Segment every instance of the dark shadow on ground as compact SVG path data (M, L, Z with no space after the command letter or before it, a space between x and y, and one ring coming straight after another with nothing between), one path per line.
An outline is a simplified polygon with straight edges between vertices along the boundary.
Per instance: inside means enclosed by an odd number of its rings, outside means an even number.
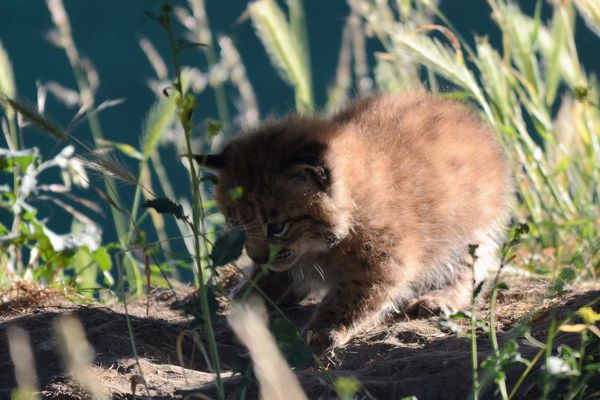
M389 320L357 338L345 347L322 357L324 363L330 366L330 377L355 376L375 399L400 399L414 395L419 399L467 399L471 391L471 367L470 344L467 338L443 332L430 320L403 320ZM131 392L131 378L139 373L131 344L126 317L122 309L96 306L69 307L51 306L31 307L10 315L0 313L0 399L9 398L16 385L13 365L8 350L6 327L15 323L29 332L40 386L44 399L85 399L84 393L67 377L54 335L53 324L57 317L70 312L82 322L89 342L95 348L94 373L115 399L133 399ZM145 317L145 306L130 305L130 321L140 365L144 373L152 399L169 399L182 398L198 392L214 397L214 376L209 373L204 357L187 329L188 321L169 307L170 302L156 302L151 305L149 317ZM519 296L500 299L498 310L500 344L513 335L520 319L527 318L532 322L531 333L536 339L544 341L552 318L561 319L600 296L600 291L578 291L564 295L560 302L542 304L538 312L525 312L518 303L534 295L522 288ZM221 321L215 326L226 391L231 396L240 389L241 378L231 373L235 359L245 351L236 341L225 322ZM328 399L334 396L327 376L312 367L296 372L309 399ZM579 334L560 333L554 345L567 344L575 349L579 342ZM483 360L492 353L488 338L483 335L478 340L478 360ZM530 360L539 349L520 340L519 352ZM257 387L253 382L247 389L246 399L258 398ZM517 398L530 399L532 386L526 383ZM289 314L296 319L305 319L308 309L296 309ZM523 366L509 374L509 387L513 386ZM146 395L146 389L138 384L137 395ZM484 393L483 398L496 398L492 390Z

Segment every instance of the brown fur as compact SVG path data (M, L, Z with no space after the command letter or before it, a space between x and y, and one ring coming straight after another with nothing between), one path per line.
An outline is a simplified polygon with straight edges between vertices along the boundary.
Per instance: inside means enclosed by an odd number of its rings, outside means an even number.
M293 117L266 123L236 138L220 153L205 162L218 173L217 201L228 221L243 227L247 235L246 252L257 263L267 263L270 243L287 250L269 266L273 271L260 284L271 296L281 296L290 286L300 297L318 291L323 297L309 328L317 332L326 331L336 345L347 341L356 330L367 327L395 306L414 313L449 313L469 305L474 282L483 280L488 270L496 265L496 252L511 201L511 179L499 145L493 135L469 109L462 105L421 92L367 98L333 116L324 118ZM232 201L228 192L239 185L245 191L240 199ZM470 257L467 249L470 244L478 245L475 261ZM288 231L279 238L272 233L281 229Z

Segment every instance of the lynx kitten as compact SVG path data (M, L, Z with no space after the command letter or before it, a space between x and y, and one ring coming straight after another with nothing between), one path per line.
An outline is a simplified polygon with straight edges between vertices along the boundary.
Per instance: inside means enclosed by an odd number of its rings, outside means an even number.
M332 117L318 118L294 116L266 123L235 138L218 154L195 158L217 173L216 199L228 222L242 228L247 234L246 251L257 267L268 262L270 245L277 245L280 251L268 266L270 272L258 284L272 298L280 298L291 290L300 299L310 294L320 294L322 299L308 328L336 344L343 344L356 332L376 322L395 306L417 315L450 313L469 305L474 282L485 280L487 271L496 265L496 256L512 197L509 169L496 138L466 106L419 91L364 99ZM233 201L228 194L236 187L243 187L243 197ZM470 256L469 245L477 245L475 257Z

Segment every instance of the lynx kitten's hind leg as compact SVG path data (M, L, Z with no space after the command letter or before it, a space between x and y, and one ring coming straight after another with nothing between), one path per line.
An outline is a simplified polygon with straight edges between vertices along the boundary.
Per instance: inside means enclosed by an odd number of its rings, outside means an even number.
M405 307L405 313L410 316L422 318L434 315L449 315L468 308L473 298L474 291L478 285L486 279L488 272L496 267L497 259L495 255L497 248L497 241L494 234L485 236L475 250L475 259L469 254L464 254L461 261L455 268L456 273L446 286L424 293Z
M405 309L406 314L413 317L424 318L431 316L443 315L447 316L457 312L468 307L472 296L472 275L471 271L465 270L457 280L443 289L435 290L426 293L409 304Z

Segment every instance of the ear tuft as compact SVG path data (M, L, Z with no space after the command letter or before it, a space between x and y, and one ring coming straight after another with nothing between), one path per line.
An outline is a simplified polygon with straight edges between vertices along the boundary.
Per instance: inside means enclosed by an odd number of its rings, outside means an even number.
M194 156L194 158L199 165L203 167L217 171L222 170L225 166L225 160L222 154L199 154Z

